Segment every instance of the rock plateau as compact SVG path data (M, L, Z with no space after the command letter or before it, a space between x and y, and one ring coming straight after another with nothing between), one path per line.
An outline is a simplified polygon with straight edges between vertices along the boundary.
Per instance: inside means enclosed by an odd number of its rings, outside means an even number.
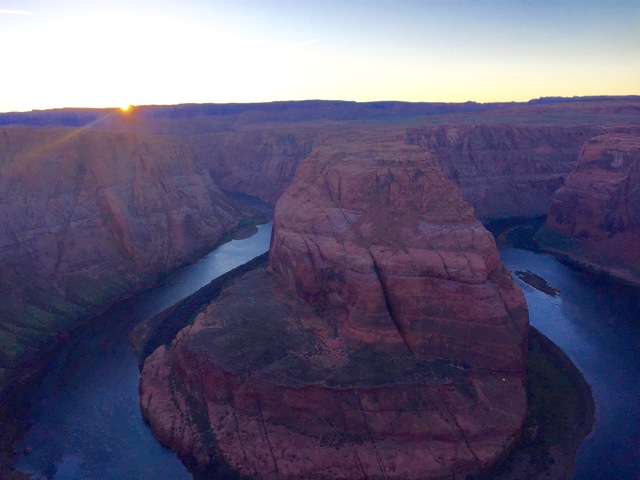
M167 346L162 346L146 359L140 381L141 408L158 438L190 464L198 477L207 478L239 475L259 479L330 478L462 478L480 472L502 458L518 438L527 408L522 365L529 320L524 298L508 272L502 267L494 242L427 149L406 143L403 132L325 138L303 162L276 207L269 268L252 271L231 285Z

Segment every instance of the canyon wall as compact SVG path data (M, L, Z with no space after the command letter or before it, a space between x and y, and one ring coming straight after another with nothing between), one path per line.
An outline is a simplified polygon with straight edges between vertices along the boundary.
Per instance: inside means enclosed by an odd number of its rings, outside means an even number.
M636 284L640 284L640 134L609 134L595 137L585 143L580 153L577 165L567 178L565 185L556 192L545 226L536 238L542 245L552 251L588 268L604 272Z
M603 131L602 127L583 127L504 125L448 125L409 129L407 133L407 142L428 148L439 161L448 177L458 185L463 196L474 208L476 216L484 221L515 217L533 218L546 215L549 210L554 192L563 184L565 178L575 165L578 152L585 141Z
M398 127L398 132L406 131L406 144L420 146L429 150L440 164L448 178L458 186L465 200L473 206L477 217L484 221L516 217L532 218L547 215L554 192L560 187L575 165L580 148L586 140L604 131L603 127L515 126L485 124L487 125L453 125L412 128ZM286 128L243 129L238 131L190 136L189 140L195 144L199 161L206 165L218 184L225 190L238 191L259 197L273 205L291 182L299 164L324 137L334 137L337 129L342 135L354 129L353 124L344 123L340 129L334 125L311 125ZM372 124L371 131L388 129Z
M403 131L389 132L353 132L325 138L301 164L293 182L277 203L269 269L259 269L244 275L220 295L170 345L158 348L145 362L140 382L141 410L157 436L191 466L197 478L233 478L240 475L259 479L330 478L465 478L488 467L503 457L519 436L526 409L523 367L528 317L523 295L502 266L492 236L483 228L428 150L405 142Z
M276 130L268 129L248 130L193 136L188 138L194 143L199 160L206 165L219 186L225 190L249 194L260 198L273 206L284 190L291 182L300 161L311 153L318 133L302 129Z
M59 339L58 335L68 331L88 313L97 311L116 299L153 283L162 275L206 252L238 223L239 215L214 183L206 169L197 165L193 148L182 140L170 137L139 136L128 133L110 133L79 129L33 129L22 127L8 127L0 131L0 314L0 373L0 387L5 387L13 368L19 363L34 366L31 361Z

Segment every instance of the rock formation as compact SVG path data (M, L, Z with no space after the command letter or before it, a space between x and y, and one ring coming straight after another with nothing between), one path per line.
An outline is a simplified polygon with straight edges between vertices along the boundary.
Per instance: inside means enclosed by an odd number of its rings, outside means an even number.
M291 182L300 161L311 152L317 134L301 129L281 130L261 129L199 135L190 137L196 148L198 158L209 170L219 186L226 190L244 193L258 197L269 204L274 205L284 190Z
M573 168L580 148L587 139L603 131L602 127L567 127L484 125L449 125L415 128L398 127L398 132L405 131L407 144L417 144L430 150L449 178L460 188L463 198L473 206L478 217L484 221L515 217L540 217L548 212L553 194ZM274 128L249 127L236 131L193 135L188 138L195 145L199 161L206 165L218 184L225 190L242 192L259 197L273 205L291 182L299 163L309 155L321 138L335 136L335 131L353 131L353 125L346 123L340 126L320 124ZM381 129L372 125L371 130Z
M516 217L530 218L547 215L554 193L563 183L565 178L574 167L579 150L585 141L603 131L602 127L527 126L497 125L446 125L407 130L407 142L428 148L439 161L448 177L460 188L463 198L473 206L478 217L484 221Z
M557 253L593 269L606 272L625 280L640 284L640 135L626 134L611 134L594 137L584 144L576 168L567 178L566 184L555 193L550 212L544 228L538 235L538 239L544 246Z
M0 391L4 385L6 369L34 356L55 342L58 334L68 331L87 313L104 307L116 299L157 281L158 276L198 257L220 240L221 236L237 224L238 214L214 183L205 168L196 166L193 148L180 139L74 129L37 130L23 127L7 127L0 132L0 320L0 333Z
M518 437L526 410L523 370L523 355L529 322L523 295L500 262L492 236L482 226L427 149L405 143L404 133L354 132L327 138L301 163L294 181L277 203L269 269L258 269L243 276L197 317L193 325L182 330L170 346L160 347L146 360L140 382L141 408L158 438L181 456L201 478L241 475L259 479L402 478L462 478L481 471L501 458Z
M293 209L293 200L283 201L272 266L278 291L294 292L302 305L328 305L320 320L331 318L342 349L349 352L373 351L377 355L408 356L417 362L450 361L461 368L518 371L518 349L499 318L487 318L493 306L477 313L486 323L472 324L463 306L471 294L478 305L500 304L488 284L501 284L493 248L449 183L420 184L407 164L400 169L400 159L419 157L415 162L428 164L429 178L440 179L439 164L481 220L518 216L532 217L547 213L553 193L575 165L580 144L598 133L639 132L639 98L544 99L526 104L412 104L397 102L277 102L272 104L143 106L126 115L113 109L71 109L0 114L0 124L26 124L39 128L2 127L0 141L0 398L9 370L18 363L35 368L38 355L82 320L118 298L155 281L159 275L203 252L237 221L237 215L213 181L223 189L256 195L274 205L302 164L301 180L290 194L305 200L304 188L315 194L306 204L313 218ZM383 201L382 193L370 198L371 191L342 160L367 158L369 153L382 162L397 159L388 173L376 172L380 193L388 189L390 198L403 198L392 189L435 188L456 208L441 217L456 221L431 219L407 230L416 209ZM605 256L621 248L630 266L637 265L635 229L620 215L607 228L609 238L596 241L598 228L579 228L592 236L588 241L563 233L556 252L568 241L571 255L588 246L580 258L591 263L618 265L623 257ZM384 222L365 223L379 213L390 230L385 233L376 229ZM446 301L436 308L428 302L446 292ZM461 247L454 251L441 247L455 240ZM362 206L375 197L373 211ZM363 162L364 171L372 175L372 165ZM455 289L438 289L444 280ZM470 337L483 338L483 342L470 344ZM325 177L322 165L334 172ZM519 303L505 298L506 305Z
M464 199L473 206L477 217L484 221L516 217L540 217L548 213L554 193L574 167L582 144L588 139L603 132L602 127L517 126L495 125L448 125L416 128L398 128L398 132L406 131L406 141L428 149L442 166L445 173L459 188ZM291 182L299 163L312 152L314 147L323 137L335 136L336 125L315 124L285 128L246 128L238 131L196 135L189 137L196 147L199 161L206 165L218 184L225 190L238 191L259 197L273 205ZM353 126L345 123L339 130L353 130ZM372 125L371 131L381 128Z

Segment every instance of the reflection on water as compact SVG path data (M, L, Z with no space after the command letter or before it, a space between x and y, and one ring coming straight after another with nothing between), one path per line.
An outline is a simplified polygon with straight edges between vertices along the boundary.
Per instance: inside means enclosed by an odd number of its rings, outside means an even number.
M269 246L271 223L258 227L258 232L251 238L232 241L221 246L194 264L178 270L163 286L150 290L118 304L91 322L91 327L72 341L60 354L51 369L33 393L31 414L29 420L33 424L18 447L21 452L25 447L33 448L33 453L20 457L17 465L20 470L34 473L32 477L61 480L84 479L108 480L135 479L185 479L192 478L174 454L160 445L142 419L138 404L138 383L139 375L136 358L126 341L127 334L138 322L154 315L194 292L215 278L267 251Z
M552 286L560 289L560 294L554 298L518 280L526 297L533 325L563 349L580 370L592 389L596 407L596 422L590 435L585 440L578 451L571 479L638 480L640 476L640 290L611 282L585 272L577 271L559 262L552 256L501 246L500 251L503 262L511 271L528 270L543 278Z

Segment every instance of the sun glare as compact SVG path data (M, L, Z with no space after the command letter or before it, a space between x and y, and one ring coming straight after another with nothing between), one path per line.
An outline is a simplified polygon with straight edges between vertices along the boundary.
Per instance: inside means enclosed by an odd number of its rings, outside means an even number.
M125 113L129 112L132 108L133 106L130 104L126 104L128 105L124 105L120 106L120 111L124 113Z

